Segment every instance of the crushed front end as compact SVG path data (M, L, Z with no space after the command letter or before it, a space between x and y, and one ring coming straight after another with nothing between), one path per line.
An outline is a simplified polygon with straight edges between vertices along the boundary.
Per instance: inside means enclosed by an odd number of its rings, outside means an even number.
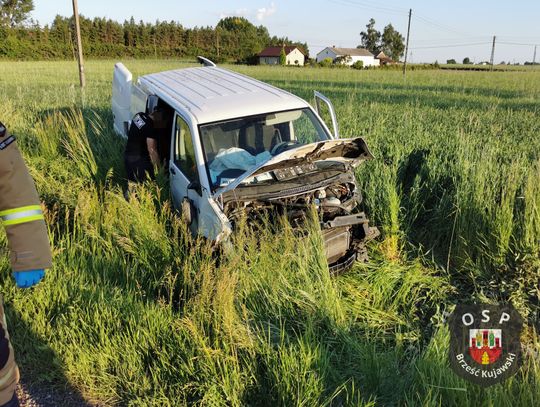
M252 220L261 219L263 214L273 216L286 216L290 224L301 230L311 209L315 208L318 218L326 255L331 273L336 274L347 270L357 261L367 261L366 242L378 236L378 228L369 226L369 221L365 213L359 208L363 197L358 189L352 166L347 162L327 160L273 169L271 176L262 182L243 184L221 195L223 211L233 226L243 215Z

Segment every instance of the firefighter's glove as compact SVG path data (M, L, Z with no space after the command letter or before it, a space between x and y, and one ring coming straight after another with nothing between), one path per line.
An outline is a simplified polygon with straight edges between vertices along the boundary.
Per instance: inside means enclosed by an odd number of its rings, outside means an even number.
M36 285L44 278L45 274L45 270L41 269L37 269L39 270L34 270L17 272L13 272L13 276L15 280L16 284L18 288L28 288L32 287Z

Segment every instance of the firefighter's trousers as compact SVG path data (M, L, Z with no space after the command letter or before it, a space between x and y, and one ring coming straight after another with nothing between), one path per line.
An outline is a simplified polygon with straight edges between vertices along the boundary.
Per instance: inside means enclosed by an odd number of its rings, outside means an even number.
M2 296L0 294L0 406L10 401L12 398L18 382L19 376L18 368L15 362L13 349L9 341L9 335L7 329L6 317L4 312Z

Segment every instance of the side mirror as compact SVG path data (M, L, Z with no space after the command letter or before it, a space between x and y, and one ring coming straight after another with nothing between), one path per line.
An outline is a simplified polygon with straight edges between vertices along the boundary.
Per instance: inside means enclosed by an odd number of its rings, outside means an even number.
M181 215L183 220L189 225L193 222L194 216L196 213L194 210L192 202L186 197L185 196L181 203Z

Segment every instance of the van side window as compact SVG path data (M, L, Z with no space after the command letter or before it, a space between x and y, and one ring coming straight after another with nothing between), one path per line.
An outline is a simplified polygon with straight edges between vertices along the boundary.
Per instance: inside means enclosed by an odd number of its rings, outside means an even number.
M176 165L190 181L199 181L197 167L190 129L188 125L179 115L176 116L175 131L175 159L174 161Z

